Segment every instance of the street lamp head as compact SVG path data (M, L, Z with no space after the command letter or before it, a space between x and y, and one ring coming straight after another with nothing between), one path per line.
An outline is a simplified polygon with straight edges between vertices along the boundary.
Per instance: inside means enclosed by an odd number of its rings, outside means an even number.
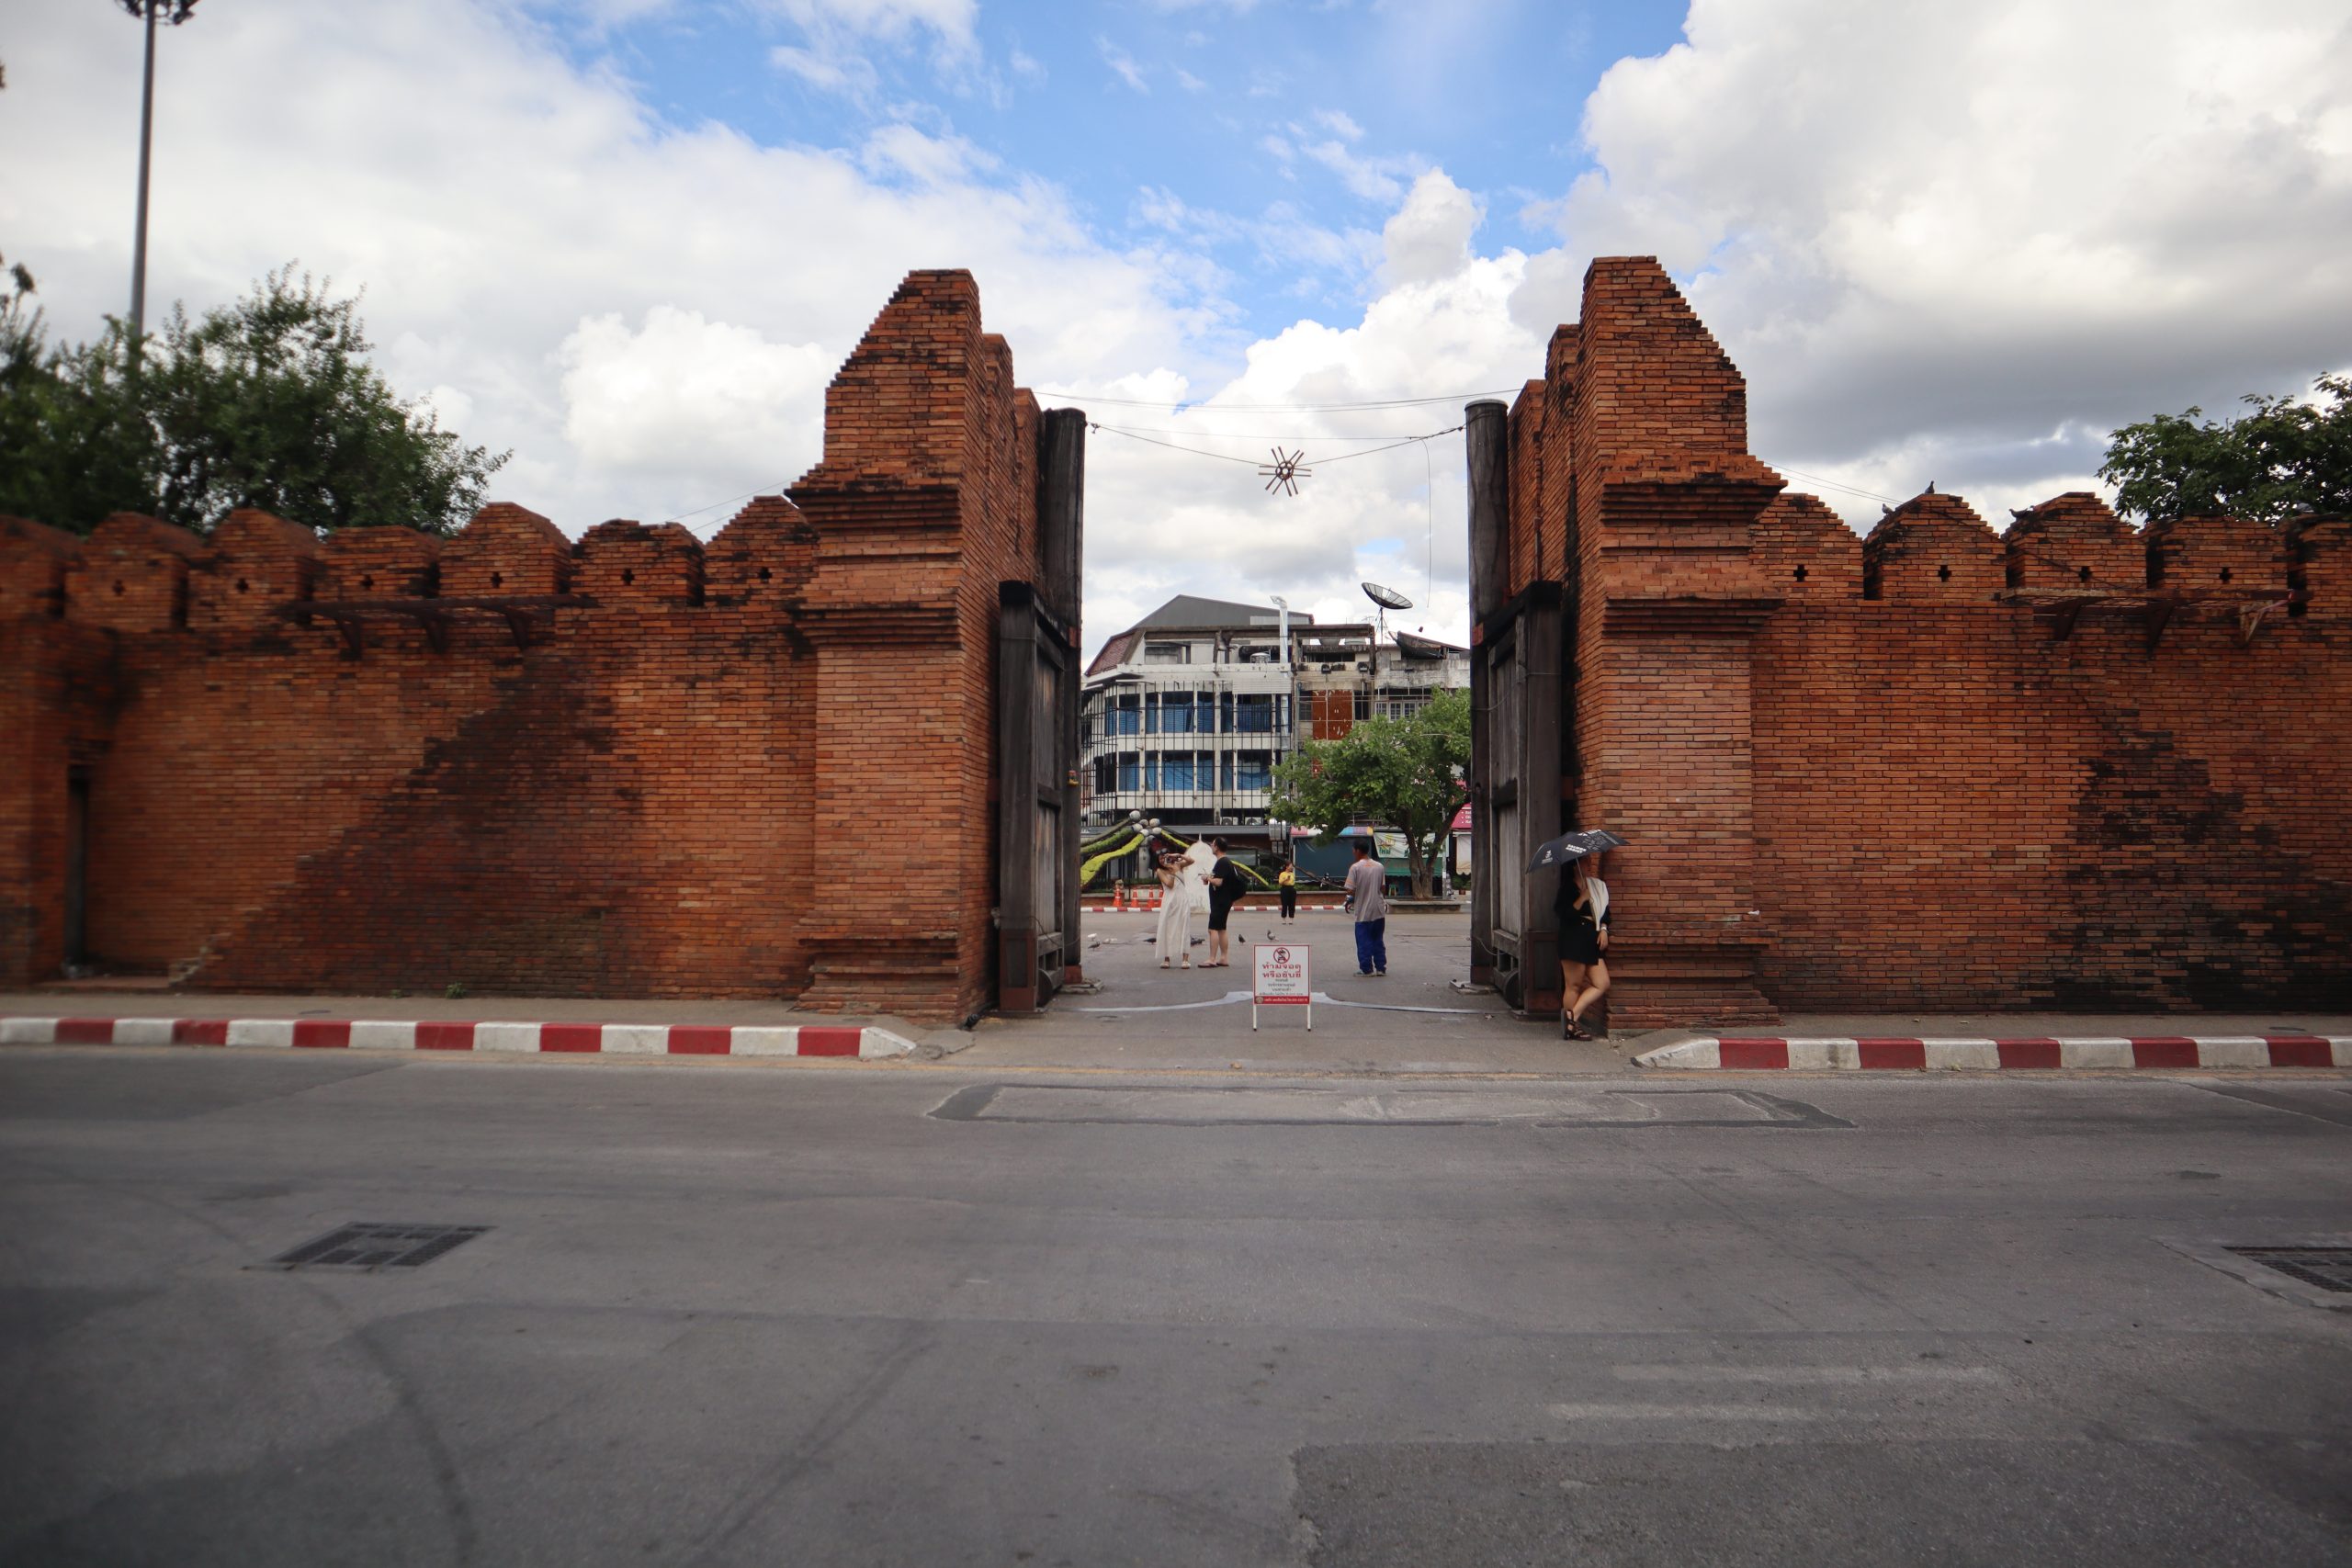
M158 20L177 26L189 18L198 0L118 0L118 4L130 15L144 18L152 9Z

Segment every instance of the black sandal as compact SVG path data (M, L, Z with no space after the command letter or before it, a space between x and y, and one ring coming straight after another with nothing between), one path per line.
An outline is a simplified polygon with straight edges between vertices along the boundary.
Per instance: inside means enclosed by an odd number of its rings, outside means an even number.
M1589 1041L1593 1037L1574 1015L1569 1015L1565 1025L1565 1038L1581 1041Z

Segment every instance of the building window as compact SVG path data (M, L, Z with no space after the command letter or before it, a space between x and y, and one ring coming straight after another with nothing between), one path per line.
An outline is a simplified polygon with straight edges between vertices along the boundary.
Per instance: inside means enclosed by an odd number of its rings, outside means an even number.
M1170 734L1188 734L1194 731L1194 705L1193 695L1188 693L1169 693L1160 699L1160 732Z
M1114 758L1108 753L1094 759L1094 789L1097 794L1105 795L1112 793L1114 787Z
M1136 735L1141 733L1142 720L1142 702L1139 694L1120 696L1111 716L1115 721L1109 728L1107 733L1122 735Z
M1121 791L1133 792L1140 789L1141 761L1138 753L1128 751L1118 753L1118 787Z
M1235 732L1248 734L1272 734L1275 729L1275 698L1272 694L1243 694L1238 696L1235 703Z
M1148 663L1186 663L1190 661L1191 645L1180 642L1146 643L1144 653L1145 661Z
M1236 773L1236 784L1238 789L1248 791L1263 791L1271 788L1272 754L1265 751L1245 751L1238 753Z
M1353 717L1357 722L1368 721L1372 716L1372 695L1368 691L1358 689L1353 694Z
M1229 792L1236 788L1236 754L1228 751L1222 755L1222 788Z
M1161 762L1160 788L1170 791L1191 791L1194 786L1193 754L1188 751L1172 751L1164 754Z

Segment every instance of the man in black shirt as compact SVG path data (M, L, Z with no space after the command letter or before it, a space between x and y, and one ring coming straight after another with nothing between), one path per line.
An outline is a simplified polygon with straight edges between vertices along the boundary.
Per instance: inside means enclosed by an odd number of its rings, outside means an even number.
M1206 966L1230 966L1229 935L1227 930L1228 916L1245 891L1245 873L1228 857L1227 842L1219 836L1209 840L1216 857L1211 870L1209 881L1210 907Z

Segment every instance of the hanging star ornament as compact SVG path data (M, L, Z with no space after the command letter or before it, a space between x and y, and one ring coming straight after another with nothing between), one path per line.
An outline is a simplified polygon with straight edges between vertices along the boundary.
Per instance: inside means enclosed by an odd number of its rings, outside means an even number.
M1296 480L1312 476L1312 468L1303 466L1304 450L1285 454L1280 446L1272 448L1272 463L1258 466L1259 475L1267 477L1266 491L1270 494L1278 491L1295 496L1298 493Z

